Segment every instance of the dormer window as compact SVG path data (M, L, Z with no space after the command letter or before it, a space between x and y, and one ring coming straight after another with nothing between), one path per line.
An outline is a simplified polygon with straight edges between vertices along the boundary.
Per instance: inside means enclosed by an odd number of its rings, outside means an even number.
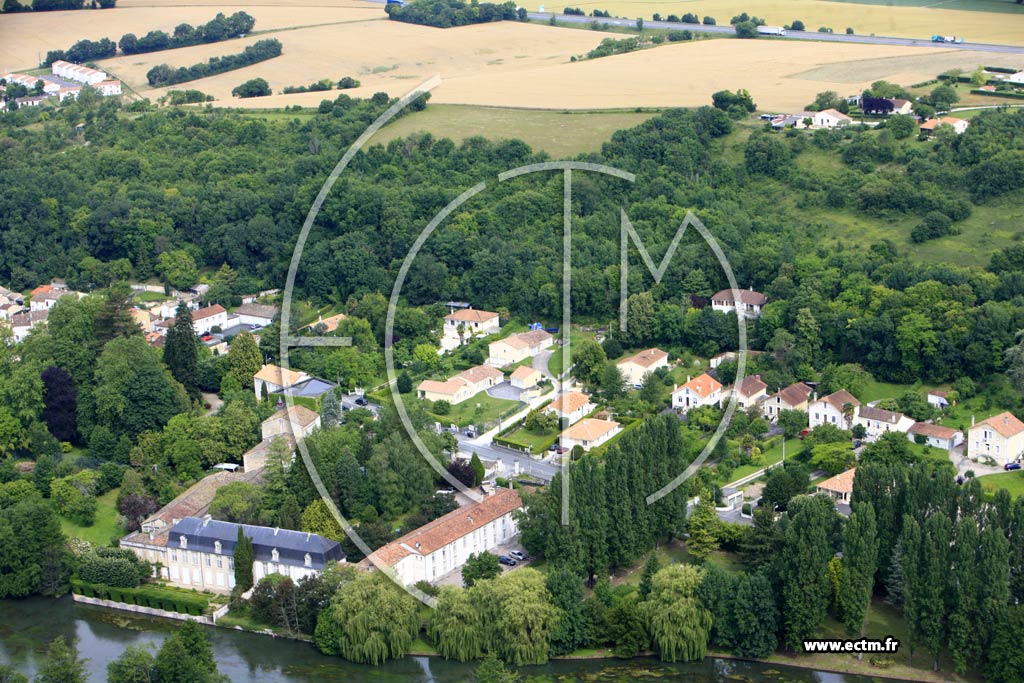
M310 567L312 562L311 554L307 553L306 553L304 557L304 565L308 567Z
M271 553L272 561L277 562L279 559L279 554L278 549L274 548Z
M187 539L185 535L181 535L180 538L180 547L183 548L187 548Z
M222 551L222 545L220 541L219 540L214 542L214 549L216 554L220 554Z

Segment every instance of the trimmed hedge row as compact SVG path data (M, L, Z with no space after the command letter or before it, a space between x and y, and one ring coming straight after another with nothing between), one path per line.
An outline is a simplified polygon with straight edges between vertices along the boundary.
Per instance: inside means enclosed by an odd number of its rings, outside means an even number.
M121 588L89 583L76 578L71 578L72 592L87 597L103 599L198 616L204 613L209 604L208 598L199 594L191 595L174 591L168 591L157 587Z
M1001 92L995 91L988 91L977 89L972 89L970 92L974 94L986 96L1001 97L1015 99L1024 99L1024 93L1008 91Z

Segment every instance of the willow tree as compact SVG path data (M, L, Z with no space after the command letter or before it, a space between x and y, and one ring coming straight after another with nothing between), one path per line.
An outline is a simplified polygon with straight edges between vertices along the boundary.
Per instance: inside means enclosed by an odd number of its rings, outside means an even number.
M653 578L651 592L647 600L640 604L640 611L662 660L667 662L688 661L699 661L704 657L712 624L712 613L703 607L697 597L697 592L702 580L702 570L691 565L672 564L657 572Z
M342 586L318 619L314 639L318 649L327 654L336 654L352 662L378 665L389 659L402 657L409 651L419 625L415 601L380 571L360 575L354 580Z
M439 595L436 609L431 615L427 632L441 657L464 662L480 658L484 653L486 639L486 626L483 622L481 606L475 598L480 595L470 590L447 586L442 588Z
M506 573L494 579L478 581L470 591L477 596L482 608L482 618L487 627L488 640L486 647L500 658L517 666L546 663L549 656L549 645L551 636L561 617L560 611L551 603L551 596L545 584L545 576L533 568L524 568L514 572Z

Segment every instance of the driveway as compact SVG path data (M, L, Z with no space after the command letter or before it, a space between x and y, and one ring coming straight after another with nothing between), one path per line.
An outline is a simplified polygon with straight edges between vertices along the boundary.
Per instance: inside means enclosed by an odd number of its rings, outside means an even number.
M548 363L554 352L554 350L548 349L540 352L532 358L532 367L546 377L550 379L555 379L549 370Z
M523 390L512 386L509 381L504 381L486 390L486 393L493 398L518 401L521 393Z
M436 586L455 586L460 587L463 585L461 573L462 568L460 567L432 580L432 584ZM512 550L525 551L518 542L513 542L500 545L486 551L497 556L506 555ZM521 562L517 561L517 567L511 567L504 565L500 565L503 572L511 571L527 565L531 562L529 556L526 560Z

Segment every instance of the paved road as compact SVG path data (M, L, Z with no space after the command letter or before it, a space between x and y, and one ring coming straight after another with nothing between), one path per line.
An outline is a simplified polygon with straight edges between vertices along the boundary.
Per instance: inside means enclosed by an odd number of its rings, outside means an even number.
M558 465L536 459L514 450L495 445L491 443L481 443L477 440L470 439L459 433L456 437L459 443L459 450L468 453L476 452L483 461L493 462L501 459L506 466L505 476L512 476L513 463L518 462L520 466L520 473L533 476L545 483L549 483L554 476L560 469Z
M928 36L917 39L881 36L857 35L848 35L844 33L823 33L789 30L783 39L824 41L831 42L945 48L973 51L1024 54L1024 46L1001 45L963 42L959 44L947 43L933 43ZM654 29L672 29L689 30L693 32L717 34L735 34L734 28L730 25L720 25L710 26L677 22L655 21L644 18L644 27ZM573 15L554 14L556 21L568 23L590 24L595 21L613 26L624 27L632 27L636 25L636 19L620 18L601 18ZM546 21L553 17L551 13L528 12L528 17L532 20Z

